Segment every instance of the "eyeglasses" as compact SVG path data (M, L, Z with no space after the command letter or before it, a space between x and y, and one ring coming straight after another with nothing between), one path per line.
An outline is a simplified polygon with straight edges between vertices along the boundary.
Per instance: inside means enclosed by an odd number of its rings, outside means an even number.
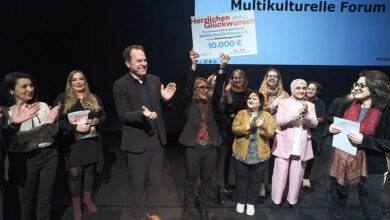
M209 89L209 87L204 86L200 86L198 87L196 88L198 89L202 89L200 90L208 91Z
M278 79L278 75L269 75L266 77L271 78Z
M356 88L357 86L359 90L361 90L367 87L368 87L368 86L362 83L359 83L355 82L352 87L351 90Z

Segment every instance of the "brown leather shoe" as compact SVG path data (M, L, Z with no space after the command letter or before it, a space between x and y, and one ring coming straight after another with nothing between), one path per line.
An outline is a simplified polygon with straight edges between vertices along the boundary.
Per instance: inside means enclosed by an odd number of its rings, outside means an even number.
M162 220L162 218L157 215L155 215L149 216L148 212L146 215L147 220Z

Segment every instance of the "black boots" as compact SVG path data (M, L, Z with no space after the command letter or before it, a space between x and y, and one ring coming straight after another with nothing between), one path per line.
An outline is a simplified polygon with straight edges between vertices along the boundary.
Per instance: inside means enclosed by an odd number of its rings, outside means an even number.
M207 206L203 204L198 204L198 208L200 216L200 219L203 220L209 220L209 218L208 213L206 208Z
M192 212L193 204L189 205L190 204L186 204L184 207L184 212L183 210L182 218L180 219L185 220L191 220L192 218Z
M225 194L223 186L219 186L218 188L217 186L217 202L220 204L224 204L226 196L225 198Z

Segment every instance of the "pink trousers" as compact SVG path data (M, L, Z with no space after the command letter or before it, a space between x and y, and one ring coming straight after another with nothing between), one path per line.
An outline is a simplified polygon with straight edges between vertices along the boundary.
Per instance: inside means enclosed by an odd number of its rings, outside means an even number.
M292 156L288 159L285 159L278 157L275 158L275 162L272 179L272 199L275 204L280 204L282 201L283 194L286 184L287 178L288 173L289 175L289 186L287 200L289 204L293 205L297 203L297 201L302 182L306 165L306 161L301 161L300 157L296 156Z

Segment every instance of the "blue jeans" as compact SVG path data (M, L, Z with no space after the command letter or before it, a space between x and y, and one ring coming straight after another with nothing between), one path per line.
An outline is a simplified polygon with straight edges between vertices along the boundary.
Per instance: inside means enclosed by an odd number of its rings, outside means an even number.
M382 174L369 174L367 180L367 195L359 195L360 203L360 207L362 212L366 219L374 220L379 219L383 219L382 216L380 198L383 191L383 187L384 175ZM328 207L331 219L342 219L344 210L346 205L346 201L348 197L348 190L346 186L343 193L336 189L341 187L340 185L336 186L331 186L330 190L331 200Z

